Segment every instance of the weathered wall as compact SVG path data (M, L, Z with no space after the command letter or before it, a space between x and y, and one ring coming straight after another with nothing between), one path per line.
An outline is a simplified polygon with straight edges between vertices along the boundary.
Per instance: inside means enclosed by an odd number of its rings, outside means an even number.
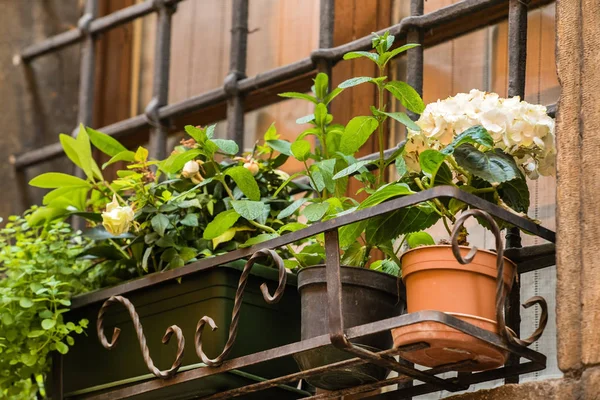
M76 0L55 0L33 1L0 0L0 94L2 105L0 112L0 172L3 196L0 196L0 217L5 218L9 215L23 210L27 201L22 194L29 193L30 200L39 201L41 192L19 189L13 168L9 161L11 155L56 142L59 132L71 132L75 126L77 111L77 96L79 73L79 47L75 46L33 61L30 69L23 65L13 66L13 58L22 48L75 26L80 15L80 2ZM63 160L29 169L25 175L25 181L43 170L60 170L68 164Z
M453 397L454 400L539 399L552 400L600 400L600 266L597 261L600 244L600 215L598 211L597 190L600 179L600 88L600 3L596 0L557 0L557 34L556 49L558 77L562 88L557 117L557 237L557 300L558 358L559 366L565 375L564 379L528 383L520 385L509 385L490 390Z

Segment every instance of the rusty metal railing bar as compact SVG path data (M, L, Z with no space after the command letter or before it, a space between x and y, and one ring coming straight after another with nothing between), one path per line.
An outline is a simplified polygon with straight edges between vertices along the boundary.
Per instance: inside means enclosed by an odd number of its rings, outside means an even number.
M243 95L239 89L239 81L246 78L247 45L248 37L248 19L249 7L248 0L233 0L233 6L231 36L230 61L230 66L229 73L225 79L223 87L227 95L227 138L233 140L238 144L240 149L243 149L244 141L244 110Z
M522 229L551 242L556 241L554 232L499 207L476 196L451 186L440 186L422 192L389 201L367 209L357 211L326 221L314 224L301 230L289 233L274 239L269 240L248 248L241 248L213 258L206 258L180 268L149 275L125 283L118 286L101 290L78 296L72 299L72 308L76 309L85 305L105 300L114 295L119 295L150 286L162 282L221 265L250 256L257 251L263 248L273 249L308 238L320 233L374 217L399 209L441 197L455 198L471 206L485 211Z
M527 53L527 30L528 8L529 0L509 0L508 31L508 66L509 70L508 89L508 96L520 96L524 99L525 93L526 65ZM521 320L520 311L520 279L516 279L511 290L506 311L506 322L518 336L520 333L520 324ZM507 247L516 248L522 247L520 232L518 228L510 228L506 235L506 243ZM510 366L519 364L519 358L511 354L507 362L507 366ZM519 374L505 379L506 384L519 382Z
M153 96L145 109L145 117L148 123L152 128L150 132L150 152L151 156L157 159L164 159L167 152L167 137L169 129L169 124L168 120L160 116L159 109L168 104L170 61L172 16L176 9L176 5L167 3L166 1L155 1L157 8L157 18L155 50L153 84Z
M167 380L157 379L85 398L97 400L121 398L151 392L165 387L192 381L236 369L241 369L262 362L292 355L304 351L330 345L330 336L326 334L309 339L225 361L220 366L199 368L182 372ZM346 329L345 334L348 339L356 339L368 335L389 330L399 326L406 326L424 321L440 323L446 325L484 341L500 349L516 353L530 361L539 369L544 367L546 360L545 356L528 348L505 343L501 337L481 328L472 325L450 315L437 311L420 311ZM437 370L427 370L423 371L433 377ZM473 382L479 374L472 374ZM283 377L275 378L279 384ZM301 373L291 374L296 378ZM303 372L308 374L312 371L308 370ZM521 366L515 366L516 370ZM499 370L489 371L494 372Z
M93 35L99 34L139 18L157 11L157 3L163 2L166 5L175 5L184 0L147 0L142 3L136 4L125 8L103 17L94 20L90 25L89 33ZM36 58L79 42L85 40L85 35L80 29L74 29L59 34L27 47L20 53L19 58L24 62L29 62Z
M302 74L314 71L318 60L323 59L329 61L333 64L341 60L345 52L369 49L371 45L371 36L366 36L355 41L339 46L328 49L315 50L310 57L239 81L238 86L240 94L247 95L259 89L268 88ZM465 0L421 16L407 17L399 23L388 28L396 36L406 32L409 28L419 28L422 32L437 28L460 17L464 17L491 6L501 4L506 0ZM226 101L227 95L226 90L222 87L168 106L160 107L157 113L161 121L204 109L217 103ZM63 155L62 149L59 142L15 156L13 165L18 170L56 158ZM148 127L148 122L143 115L119 122L100 129L113 136L122 138L135 131ZM174 4L179 1L161 0L168 4ZM449 36L447 40L451 40L454 36ZM94 32L92 23L90 30ZM462 32L455 35L461 36Z

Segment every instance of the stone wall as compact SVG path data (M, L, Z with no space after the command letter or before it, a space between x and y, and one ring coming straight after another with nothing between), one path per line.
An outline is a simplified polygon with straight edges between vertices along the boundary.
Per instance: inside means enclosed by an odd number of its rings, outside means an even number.
M40 147L57 141L59 132L71 133L76 124L79 71L79 45L72 46L55 53L33 60L29 66L22 64L14 65L15 56L23 48L53 35L75 27L81 12L80 0L59 0L29 1L0 0L0 10L2 21L0 25L0 96L2 103L0 117L0 173L4 197L0 195L0 217L5 219L8 215L22 212L27 204L40 201L41 191L32 190L25 185L20 186L19 182L26 182L32 177L47 170L60 171L69 166L65 160L47 163L27 170L18 180L10 160L12 155Z
M454 400L527 400L531 399L558 400L600 400L600 266L597 261L600 248L600 215L598 202L600 182L600 2L596 0L557 0L557 40L556 45L557 71L562 90L558 109L556 130L558 152L557 171L557 306L558 354L559 367L564 373L564 379L533 382L517 385L508 385L489 390L450 397Z

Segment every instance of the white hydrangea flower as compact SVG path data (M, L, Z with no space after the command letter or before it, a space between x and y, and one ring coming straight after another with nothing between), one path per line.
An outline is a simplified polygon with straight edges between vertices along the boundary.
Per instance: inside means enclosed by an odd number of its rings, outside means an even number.
M417 122L422 132L409 131L408 139L413 138L413 143L407 143L406 161L409 169L419 172L418 153L427 148L440 149L452 142L455 136L474 126L481 125L487 130L494 140L496 147L514 156L525 174L534 180L539 175L554 175L556 152L554 141L554 120L547 115L546 107L521 101L520 97L502 98L497 94L485 92L474 89L467 93L460 93L455 96L429 104Z

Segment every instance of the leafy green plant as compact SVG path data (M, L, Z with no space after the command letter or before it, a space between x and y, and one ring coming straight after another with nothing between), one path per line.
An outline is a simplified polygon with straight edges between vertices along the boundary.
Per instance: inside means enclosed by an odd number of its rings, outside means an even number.
M92 262L76 258L88 242L78 233L74 232L67 223L55 221L41 227L33 228L28 222L36 212L35 208L32 213L26 213L24 217L10 217L8 223L0 232L0 284L0 398L27 399L35 398L38 390L43 389L43 377L47 374L50 364L49 352L54 351L65 354L74 343L76 334L81 334L89 321L66 322L63 314L69 310L71 296L93 288L93 279L87 275Z

